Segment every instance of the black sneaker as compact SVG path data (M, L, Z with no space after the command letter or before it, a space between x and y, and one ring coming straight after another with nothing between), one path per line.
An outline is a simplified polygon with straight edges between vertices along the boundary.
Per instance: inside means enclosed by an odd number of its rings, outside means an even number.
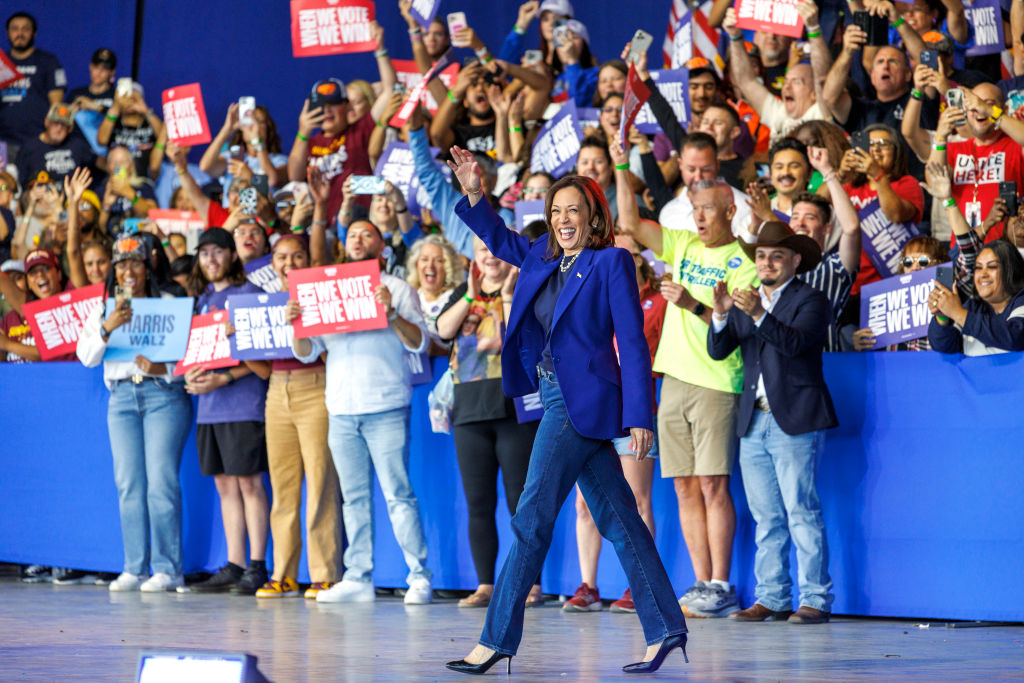
M93 584L97 578L97 574L95 573L74 569L57 570L54 575L53 583L57 585L66 585Z
M190 586L191 590L197 592L224 592L236 585L242 577L245 570L241 567L229 562L215 574L204 581L194 584Z
M266 583L269 579L265 564L262 564L258 567L251 565L245 569L240 579L231 589L232 594L245 595L255 595L256 591Z
M21 581L27 583L37 583L52 582L53 579L52 574L51 567L34 564L23 568L21 574Z

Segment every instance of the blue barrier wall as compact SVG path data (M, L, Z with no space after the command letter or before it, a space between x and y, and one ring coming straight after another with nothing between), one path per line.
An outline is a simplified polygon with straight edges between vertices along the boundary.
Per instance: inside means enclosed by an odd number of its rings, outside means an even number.
M974 360L929 353L829 354L825 368L842 426L829 433L818 476L831 553L830 568L836 590L835 613L883 616L1024 621L1024 586L1018 576L1024 561L1024 499L1022 495L1024 424L1014 413L1023 394L1024 358L1020 353ZM99 372L73 364L0 365L0 393L6 446L0 456L0 560L117 571L121 568L120 534L105 418L107 395ZM473 588L476 582L466 535L466 508L451 438L430 433L425 406L429 386L421 386L414 395L411 473L420 501L436 587ZM182 467L187 570L214 569L226 557L213 481L199 475L193 441L189 442ZM658 546L678 593L694 580L679 528L672 483L657 479L654 492ZM547 592L571 593L579 583L574 534L574 512L571 498L561 511L542 581ZM745 605L753 599L753 526L737 475L732 485L739 517L732 578ZM406 571L378 490L375 583L382 586L403 586ZM600 566L599 585L604 596L619 597L626 581L607 543ZM508 545L507 512L499 510L503 554ZM444 361L437 361L434 377L439 377Z

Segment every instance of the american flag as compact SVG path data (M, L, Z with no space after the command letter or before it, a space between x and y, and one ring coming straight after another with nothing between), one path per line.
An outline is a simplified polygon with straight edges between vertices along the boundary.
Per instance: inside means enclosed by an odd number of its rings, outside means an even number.
M725 63L718 49L720 34L718 30L711 27L708 18L714 0L707 0L691 9L684 0L672 0L666 37L663 46L663 55L665 68L681 68L691 57L703 57L715 68L719 75L723 75Z

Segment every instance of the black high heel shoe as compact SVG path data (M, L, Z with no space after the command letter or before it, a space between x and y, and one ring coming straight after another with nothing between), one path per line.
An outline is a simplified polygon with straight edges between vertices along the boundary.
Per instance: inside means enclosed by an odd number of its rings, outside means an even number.
M687 634L678 634L666 638L661 642L660 647L652 660L630 664L622 667L622 670L626 673L652 673L658 670L665 659L672 650L676 648L681 648L684 657L684 661L688 664L688 658L686 652Z
M496 663L507 658L507 673L511 674L511 661L512 655L494 652L490 658L478 664L471 664L464 660L457 660L446 663L446 667L451 670L469 674L484 674Z

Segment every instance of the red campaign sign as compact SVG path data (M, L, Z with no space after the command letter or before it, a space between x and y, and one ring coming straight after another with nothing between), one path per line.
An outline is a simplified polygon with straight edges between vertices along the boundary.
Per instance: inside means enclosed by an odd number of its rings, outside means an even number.
M371 37L371 23L375 18L375 3L371 0L291 0L291 36L294 57L305 57L375 51L378 43Z
M180 146L185 147L208 143L212 140L206 116L199 82L165 90L162 95L162 104L165 124L167 129L168 140Z
M625 147L627 138L627 132L640 110L650 97L650 90L637 73L635 66L631 61L629 66L623 100L623 109L620 124L620 135Z
M407 92L411 91L423 80L423 76L420 72L414 60L392 60L392 64L395 69L398 80L405 86ZM437 76L447 89L451 89L460 70L460 65L455 63L442 70ZM436 114L438 104L429 90L424 90L419 101L425 106L432 115Z
M17 68L9 58L6 53L0 50L0 89L25 77L19 72Z
M97 283L89 286L65 292L44 299L25 303L22 309L31 330L42 359L46 361L62 355L75 352L79 336L86 320L96 306L103 302L104 283Z
M761 31L798 38L802 36L803 30L803 20L796 9L799 0L738 0L736 6L737 28Z
M385 307L374 300L374 292L380 283L380 267L377 261L371 260L290 271L288 278L290 299L296 300L302 308L302 315L293 322L296 338L307 338L319 335L386 328L388 324Z
M165 234L176 233L187 235L190 230L197 229L201 231L205 228L205 222L200 214L194 211L185 211L169 209L150 209L148 213L148 219L154 221Z
M240 361L231 358L229 340L224 331L225 323L230 322L230 314L225 309L201 315L193 316L184 358L178 361L174 369L174 375L181 375L191 368L200 365L207 370L238 366Z
M414 86L399 110L389 122L390 126L401 129L412 115L416 107L426 91L428 83L440 72L446 71L453 62L453 51L450 47L431 67L418 83Z

